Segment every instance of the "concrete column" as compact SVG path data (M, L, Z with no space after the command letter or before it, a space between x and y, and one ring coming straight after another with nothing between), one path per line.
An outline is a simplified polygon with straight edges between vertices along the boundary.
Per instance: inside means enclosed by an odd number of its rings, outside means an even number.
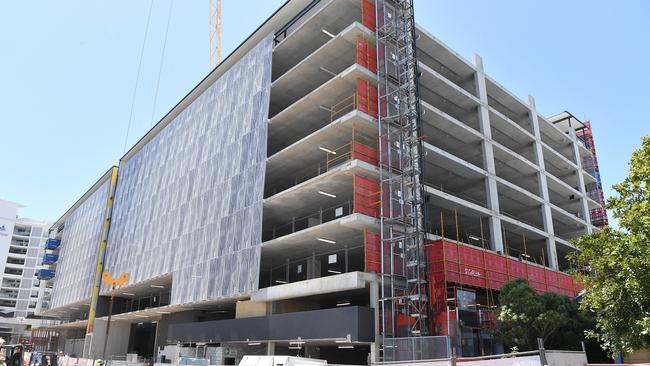
M570 136L572 141L572 145L573 153L575 157L575 162L578 168L576 173L577 175L578 184L581 195L580 199L581 203L581 209L583 216L584 221L587 223L587 233L590 234L592 233L592 227L590 217L590 211L588 205L587 198L587 194L585 184L584 177L582 173L583 170L582 165L582 160L580 156L578 144L579 144L577 136L574 130L570 130Z
M546 255L550 268L558 269L557 255L553 224L552 219L552 213L550 204L547 179L544 160L539 123L534 98L528 95L528 105L530 109L530 121L535 139L534 146L537 163L540 169L538 176L539 189L543 200L542 209L542 216L544 229L548 235L546 239Z
M379 350L382 343L382 337L380 333L380 313L379 290L379 281L374 281L370 283L370 307L374 309L374 328L375 340L370 346L370 362L379 362Z
M267 345L266 350L266 354L269 355L275 355L275 342L268 342Z
M131 323L112 320L111 323L109 332L108 341L106 345L105 356L108 360L112 355L121 356L126 355L128 348L130 337ZM107 321L102 319L96 319L95 322L91 348L90 347L89 358L101 358L103 349Z
M474 64L476 68L475 80L478 97L481 103L478 109L480 129L484 137L482 144L482 151L484 167L487 172L486 183L486 190L487 204L488 208L491 212L488 223L490 231L490 249L502 253L504 252L498 195L494 157L489 116L488 100L484 70L482 58L478 55L474 53Z
M321 268L320 261L317 261L316 257L315 252L312 252L312 256L308 259L307 264L307 273L308 279L310 279L319 278L321 274Z

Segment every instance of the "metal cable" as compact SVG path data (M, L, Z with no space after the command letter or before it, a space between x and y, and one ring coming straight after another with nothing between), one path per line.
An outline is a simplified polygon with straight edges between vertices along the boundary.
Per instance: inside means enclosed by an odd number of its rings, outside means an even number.
M174 0L170 0L170 4L169 7L166 27L163 45L159 66L156 86L155 91L154 101L152 109L151 120L151 126L153 126L158 94L161 76L163 64L164 64L164 59L166 46L172 11Z
M153 0L151 0L146 25L143 42L142 43L137 73L132 99L130 110L129 120L128 121L123 150L125 154L128 141L128 138L132 121L135 102L140 76L142 64L143 56L149 29L153 5Z

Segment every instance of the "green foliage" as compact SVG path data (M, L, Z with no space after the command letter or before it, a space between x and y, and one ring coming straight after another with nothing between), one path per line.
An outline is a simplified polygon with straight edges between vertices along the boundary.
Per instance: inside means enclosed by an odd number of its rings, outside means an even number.
M582 308L595 313L596 329L588 335L598 340L603 348L611 355L626 353L650 346L650 191L650 136L642 138L642 147L635 151L631 158L628 177L622 182L613 186L617 195L606 202L619 224L619 230L609 227L595 233L576 239L573 244L580 250L571 256L573 262L589 270L584 274L576 274L585 287L581 303Z
M497 326L495 330L495 337L501 340L507 348L516 348L523 351L537 349L537 338L543 338L545 347L556 349L579 349L581 341L585 330L589 329L592 323L591 319L578 309L578 305L574 299L554 293L537 294L523 279L516 279L505 283L500 290L499 299L499 306L497 310Z

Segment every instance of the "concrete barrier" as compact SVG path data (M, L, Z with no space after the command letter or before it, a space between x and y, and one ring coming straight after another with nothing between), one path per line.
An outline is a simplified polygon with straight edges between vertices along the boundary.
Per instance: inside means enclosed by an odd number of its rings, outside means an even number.
M572 351L550 350L545 350L546 359L548 366L584 366L588 364L587 358L585 353L581 351Z

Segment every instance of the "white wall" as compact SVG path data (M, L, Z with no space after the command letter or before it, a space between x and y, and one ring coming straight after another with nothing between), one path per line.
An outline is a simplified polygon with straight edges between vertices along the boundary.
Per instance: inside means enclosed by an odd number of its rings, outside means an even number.
M109 336L105 354L105 358L109 360L112 355L121 356L125 356L128 350L131 327L131 323L112 320L110 325ZM91 348L89 358L101 358L107 324L106 320L96 319L95 321Z
M586 356L583 352L573 351L562 351L546 350L545 353L548 366L583 366L587 364L587 360Z

